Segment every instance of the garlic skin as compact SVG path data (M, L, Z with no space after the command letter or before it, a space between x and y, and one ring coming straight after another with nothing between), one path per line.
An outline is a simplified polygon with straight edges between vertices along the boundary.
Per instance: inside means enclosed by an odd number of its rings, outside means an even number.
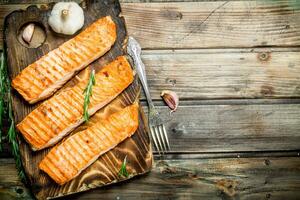
M164 90L161 92L161 96L171 110L171 113L176 111L176 110L178 107L179 103L179 99L178 95L174 92L169 90Z
M55 32L67 35L72 35L82 28L84 24L84 13L82 8L75 2L60 2L55 4L52 10L48 20L48 23Z
M34 23L31 23L27 25L24 29L22 35L23 40L27 43L29 44L32 38L34 31L35 27Z

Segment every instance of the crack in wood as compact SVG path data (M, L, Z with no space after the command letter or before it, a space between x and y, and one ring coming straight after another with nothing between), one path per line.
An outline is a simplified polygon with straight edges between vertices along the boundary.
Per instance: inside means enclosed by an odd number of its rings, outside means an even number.
M227 1L225 2L219 6L209 13L207 17L198 25L187 34L178 40L177 39L176 43L177 45L180 41L181 42L192 34L198 32L201 28L201 27L215 12L225 6L229 1Z

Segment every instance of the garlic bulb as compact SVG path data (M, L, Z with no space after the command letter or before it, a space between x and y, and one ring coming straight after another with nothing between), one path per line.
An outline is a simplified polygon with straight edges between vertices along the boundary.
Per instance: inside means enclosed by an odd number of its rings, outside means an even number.
M60 2L55 4L51 12L48 22L51 27L55 32L68 35L71 35L75 33L80 29L81 29L84 24L84 15L83 10L77 3L73 2Z
M171 110L171 113L175 111L176 111L177 108L179 103L179 99L178 95L174 92L169 90L164 90L161 92L161 96Z

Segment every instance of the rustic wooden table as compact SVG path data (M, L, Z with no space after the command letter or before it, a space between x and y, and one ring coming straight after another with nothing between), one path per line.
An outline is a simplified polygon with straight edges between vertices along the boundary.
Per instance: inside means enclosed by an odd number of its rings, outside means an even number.
M121 0L123 14L126 20L129 33L139 41L143 48L143 59L147 68L148 79L152 94L158 107L165 119L172 149L164 158L155 157L155 166L150 174L119 184L72 196L72 199L247 199L300 199L300 32L300 3L295 0L291 1L230 1L170 2L135 0ZM29 192L19 180L9 148L7 144L0 156L0 200L30 198ZM51 1L45 0L2 0L0 4L0 48L3 49L2 34L4 17L10 12L16 9L25 8L31 4L42 5ZM164 89L175 90L181 98L179 110L171 115L158 94ZM145 99L142 95L142 101L145 106Z

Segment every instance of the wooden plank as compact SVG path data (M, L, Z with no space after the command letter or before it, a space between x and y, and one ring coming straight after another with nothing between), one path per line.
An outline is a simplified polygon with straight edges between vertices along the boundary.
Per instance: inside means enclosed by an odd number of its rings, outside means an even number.
M296 1L258 1L212 1L208 2L157 3L126 3L122 4L122 13L125 17L128 23L128 30L130 35L134 36L137 40L141 42L143 48L151 49L164 48L207 48L216 47L220 48L227 47L242 47L265 46L296 46L300 44L300 23L298 19L300 18L300 7L295 5Z
M183 102L188 105L180 105L177 111L170 115L167 107L160 104L157 107L163 118L165 123L173 153L180 153L184 152L188 153L193 152L209 153L214 152L239 152L262 151L284 151L299 150L300 136L299 137L300 127L300 104L255 104L251 105L246 102L240 102L229 105L203 104L195 105ZM5 154L6 158L10 154ZM144 107L145 111L148 108Z
M178 93L180 99L208 99L241 98L277 98L300 97L300 52L278 52L273 49L251 49L247 51L241 51L229 49L223 50L219 49L213 50L154 50L144 51L142 57L145 63L148 81L151 92L154 99L161 99L160 94L162 90L173 90Z
M164 119L171 146L171 152L184 152L188 153L195 152L234 152L257 151L262 151L299 150L300 136L300 104L272 104L270 105L200 105L180 106L176 112L170 115L169 110L166 106L158 106L159 111Z
M151 3L122 3L122 12L127 21L129 34L133 36L141 42L143 48L151 49L164 48L196 48L227 47L279 46L300 46L300 23L298 19L300 18L300 7L296 5L297 1L212 1L207 2L195 2ZM29 4L19 4L7 5L0 5L0 32L2 28L3 17L12 10L24 7Z
M142 57L146 66L148 82L153 98L160 100L160 94L163 89L170 89L176 91L179 95L181 99L208 99L241 98L290 98L300 97L300 78L298 75L300 72L300 49L279 49L279 51L273 48L257 49L222 49L200 50L145 50Z
M228 100L192 100L180 101L180 109L184 114L184 109L191 106L193 107L197 107L197 105L205 106L214 105L212 106L219 105L235 105L239 106L244 105L258 105L264 107L264 104L266 104L270 107L273 105L277 106L281 106L284 107L284 105L291 104L300 104L300 99L232 99ZM4 143L3 150L0 154L0 158L4 158L11 157L10 149L10 145L6 143ZM165 103L161 101L154 101L155 105L158 106L160 112L168 112L168 110L167 109L163 110L160 108L165 105ZM140 103L144 106L144 110L148 109L147 108L147 104L144 100ZM189 122L184 118L183 119L179 119L178 122L181 120L181 122L185 124ZM239 152L232 152L236 155L243 156L243 153ZM285 151L281 153L288 155L289 154ZM216 110L215 112L211 114L217 114ZM9 125L5 124L3 125L7 126ZM299 125L295 124L293 125L297 126ZM154 153L158 153L155 150ZM187 118L188 121L190 119L188 118ZM297 128L293 128L291 129L295 129ZM168 130L171 131L172 133L172 130ZM180 142L179 139L178 142ZM154 147L151 148L154 149ZM271 150L270 148L269 151ZM212 152L207 152L210 153ZM221 153L223 152L218 152Z
M300 50L283 52L272 49L251 49L247 51L230 50L232 49L222 50L217 49L215 50L177 50L173 51L167 50L160 50L144 51L142 57L145 63L149 85L153 99L161 100L160 94L163 89L170 89L176 91L181 99L201 99L264 98L291 98L300 97L300 78L298 75L300 72Z
M30 192L24 185L20 180L18 176L18 173L15 167L15 163L13 159L9 158L10 159L5 159L1 158L0 161L0 199L7 200L26 199L30 199Z
M80 199L98 199L173 199L279 199L300 199L300 161L299 157L271 157L263 158L233 158L211 159L185 159L157 160L152 170L148 175L137 178L105 188L96 189L86 193L70 196L73 200ZM0 179L0 186L4 188L0 190L0 199L18 199L15 197L21 194L16 194L16 185L23 190L22 195L24 196L28 194L26 189L22 187L20 182L17 178L12 159L1 159L0 164L0 169L1 177L6 177ZM10 194L9 198L4 198L7 193Z

